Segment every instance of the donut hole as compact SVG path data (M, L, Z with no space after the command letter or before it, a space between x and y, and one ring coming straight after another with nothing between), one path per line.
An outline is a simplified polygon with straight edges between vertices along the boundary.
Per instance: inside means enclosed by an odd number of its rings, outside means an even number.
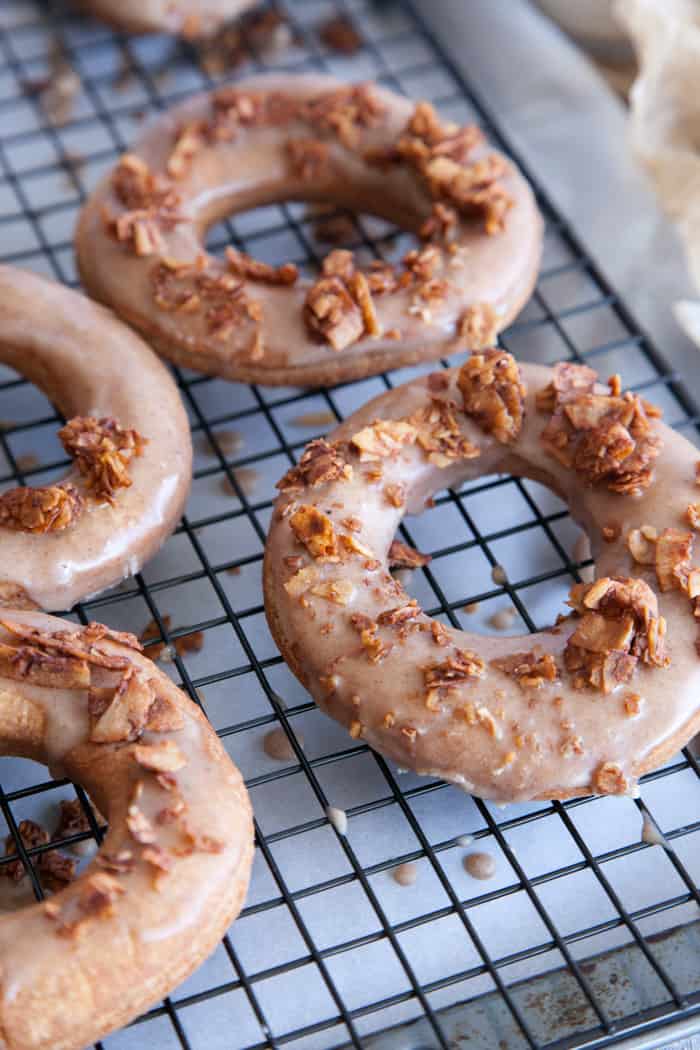
M517 636L552 627L560 616L570 614L569 591L575 582L592 582L596 572L587 525L595 539L599 531L595 523L578 521L582 508L569 505L541 473L524 469L522 462L511 464L513 475L482 473L476 459L466 471L458 466L450 480L450 495L423 482L416 492L408 490L409 513L400 522L393 539L418 551L417 565L395 565L390 571L422 608L446 623L475 634L498 636Z
M421 221L419 217L397 221L397 217L378 210L357 210L332 202L291 200L256 207L218 219L208 226L204 234L204 246L212 255L221 256L229 244L241 249L258 261L274 267L293 262L306 277L314 277L319 272L323 258L333 249L345 249L355 253L357 262L363 267L377 259L397 265L405 254L419 243L416 233Z
M105 820L90 802L85 792L78 792L69 784L57 784L46 791L47 773L44 764L25 758L3 756L0 760L0 781L8 803L5 812L0 818L0 914L16 911L58 891L78 877L97 852L98 842L106 828ZM19 855L19 840L29 854L31 871L27 870Z

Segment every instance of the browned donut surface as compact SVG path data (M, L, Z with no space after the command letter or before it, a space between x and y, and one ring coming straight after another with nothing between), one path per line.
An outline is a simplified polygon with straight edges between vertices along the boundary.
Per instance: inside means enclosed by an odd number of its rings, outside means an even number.
M273 384L328 384L451 353L456 348L487 346L529 298L540 260L542 223L529 186L510 160L490 148L477 127L442 122L428 103L414 103L371 84L343 85L329 78L309 75L259 78L194 98L159 119L98 187L81 213L75 245L85 288L146 334L157 350L178 363L227 378ZM274 268L230 248L224 261L212 257L202 247L205 229L228 214L272 201L319 200L379 214L417 234L416 247L394 266L377 260L364 268L350 251L334 250L324 259L317 280L305 279L291 263Z
M0 493L0 604L63 610L138 571L176 526L190 487L192 454L189 426L175 383L160 361L133 331L81 294L26 272L0 265L0 360L36 383L69 421L58 434L73 467L67 478L45 487L19 486Z
M209 36L223 23L239 15L256 4L259 0L77 0L78 4L86 11L117 27L136 33L145 32L164 32L192 37Z
M621 393L617 376L607 390L595 385L596 374L582 365L518 366L508 353L493 349L472 355L461 369L437 373L387 392L355 413L327 440L314 441L282 481L266 547L264 581L268 621L284 658L324 710L399 765L455 782L476 795L507 801L601 793L633 794L638 776L669 758L700 726L700 660L697 649L700 576L693 554L694 532L700 525L696 448L658 420L658 413L638 396ZM392 563L423 564L418 554L392 542L403 514L419 512L434 491L497 471L526 476L549 485L568 502L572 514L588 532L596 565L596 581L571 587L572 614L556 626L527 637L487 637L456 630L429 618L388 571Z
M71 885L43 902L0 918L0 1045L6 1050L78 1050L125 1023L168 992L204 960L240 909L247 889L253 851L252 819L248 796L240 776L204 716L142 652L135 638L92 623L86 628L41 614L3 611L0 617L0 751L46 763L54 774L82 783L109 822L109 831L95 859Z

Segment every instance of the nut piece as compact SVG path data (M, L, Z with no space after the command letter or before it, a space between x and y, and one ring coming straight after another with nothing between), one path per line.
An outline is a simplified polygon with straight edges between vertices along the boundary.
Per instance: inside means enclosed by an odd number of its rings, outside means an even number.
M339 560L337 537L331 520L313 505L303 505L289 518L289 523L298 540L304 544L314 558L320 560L335 561Z
M429 405L417 411L408 421L417 428L417 442L426 453L429 462L442 469L451 466L455 460L477 458L480 454L480 449L463 436L455 412L456 406L454 402L433 396Z
M512 443L518 436L522 426L524 398L526 389L521 379L519 367L512 355L504 351L495 348L479 353L473 353L460 370L457 382L463 397L465 413L474 419L484 432L491 434L502 444Z
M41 533L61 531L75 523L83 508L83 499L73 485L66 484L35 488L29 487L17 487L0 494L0 527L8 528L14 531Z
M133 458L141 455L146 441L135 429L122 429L114 418L74 417L60 430L58 435L66 451L74 460L79 471L86 478L86 485L95 497L113 503L117 489L132 485L129 475L129 466Z

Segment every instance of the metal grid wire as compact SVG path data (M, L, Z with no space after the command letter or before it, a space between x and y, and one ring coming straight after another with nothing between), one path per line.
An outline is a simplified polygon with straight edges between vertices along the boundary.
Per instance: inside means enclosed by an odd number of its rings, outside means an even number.
M173 658L166 668L204 709L245 775L256 813L257 853L251 892L241 917L203 968L146 1017L104 1041L104 1048L360 1047L375 1033L398 1026L390 1047L447 1047L455 1035L450 1008L460 1003L459 1030L475 1046L609 1046L620 1034L700 1011L700 975L660 949L671 928L697 919L700 829L700 769L689 751L644 779L639 800L583 800L497 808L436 781L404 775L323 717L283 665L265 626L260 581L262 551L276 481L309 440L373 395L422 371L407 370L319 392L249 388L177 370L176 376L190 416L196 452L193 492L180 528L143 573L104 596L79 606L71 615L133 630L153 619ZM211 83L187 46L158 38L133 39L30 0L5 0L0 10L0 259L75 284L71 238L76 213L96 179L128 145L144 115ZM434 557L406 586L432 614L456 626L489 632L491 613L512 605L512 633L537 629L552 620L583 564L567 509L550 493L528 481L489 477L438 497L435 508L405 525L404 538ZM522 359L586 361L604 374L619 370L627 384L663 406L667 420L695 439L697 415L680 382L637 327L571 231L539 193L547 227L543 270L533 299L501 342ZM414 5L345 0L291 0L283 9L294 29L295 44L271 56L252 52L242 71L323 69L348 79L371 78L415 98L430 98L449 118L478 121L503 145L497 122L441 52ZM66 467L54 435L59 417L39 391L5 368L0 376L0 484L43 484ZM214 248L228 241L270 263L291 259L308 269L323 253L309 209L287 202L234 217L210 234ZM0 811L38 897L42 891L35 864L47 847L26 850L17 833L18 823L77 793L89 813L84 793L29 764L6 759L0 765ZM50 47L57 41L80 78L81 89L69 122L54 127L22 83L44 76ZM364 47L349 59L319 45L316 26L338 13L350 13L364 35ZM374 218L354 217L358 252L393 257L404 241ZM462 870L466 834L497 861L494 880L478 884ZM591 959L624 944L626 954L616 993L601 988ZM555 1009L533 990L535 975L548 970L567 977L565 1002ZM276 763L264 755L262 737L281 724L293 748L293 759ZM640 840L640 818L647 814L664 833L665 846L652 848ZM415 860L418 883L401 889L389 876L392 867ZM328 804L346 809L348 835L338 835L325 817ZM175 640L197 629L205 633L202 651L176 651ZM91 832L63 840L64 847L101 834L90 812ZM421 1018L420 1045L400 1025ZM493 582L495 565L505 566L507 582Z

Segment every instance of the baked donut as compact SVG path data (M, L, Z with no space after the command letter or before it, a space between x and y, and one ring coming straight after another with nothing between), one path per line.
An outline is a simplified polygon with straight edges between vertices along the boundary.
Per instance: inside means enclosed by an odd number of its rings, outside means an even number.
M697 653L700 571L693 563L693 530L700 527L700 492L696 478L697 449L657 419L658 413L637 395L621 393L617 376L604 391L590 368L567 363L550 368L517 362L501 349L472 354L462 368L432 374L382 394L350 417L328 440L314 440L282 480L266 546L264 570L265 604L271 631L287 663L325 711L402 767L444 778L477 795L502 801L571 797L591 792L633 794L638 777L667 759L700 728L700 660ZM391 541L405 512L418 513L433 492L496 471L533 478L557 491L590 538L597 574L594 583L573 585L569 603L575 611L555 626L527 637L486 637L446 627L426 615L388 571L393 557L400 562L407 552ZM421 563L415 551L407 563Z
M246 892L253 854L252 812L242 779L206 719L193 703L143 654L135 637L94 624L83 627L39 613L0 611L0 747L2 753L27 757L48 764L53 773L83 784L109 822L109 832L93 862L68 888L34 906L0 917L0 1045L6 1050L78 1050L122 1025L171 990L204 960L240 909Z
M37 384L69 421L58 433L74 467L59 483L37 488L19 487L0 493L0 604L32 608L65 609L137 572L173 530L181 514L190 487L192 454L188 422L175 384L163 365L140 339L110 313L74 291L27 272L0 265L0 360Z
M212 34L224 23L236 17L257 4L260 0L78 0L81 7L87 12L118 28L134 33L162 32L181 35L191 38L204 37Z
M540 260L542 223L529 186L510 161L486 145L478 127L441 123L430 104L411 101L369 84L347 86L325 76L265 76L193 98L156 121L141 140L100 183L81 212L76 239L78 265L86 290L144 333L157 351L179 364L230 379L276 385L328 385L448 354L456 349L488 345L530 296ZM231 248L223 262L203 250L205 229L230 213L278 200L320 200L379 214L421 237L399 267L376 261L363 270L349 251L333 250L323 261L317 280L303 280L292 262L275 268Z

